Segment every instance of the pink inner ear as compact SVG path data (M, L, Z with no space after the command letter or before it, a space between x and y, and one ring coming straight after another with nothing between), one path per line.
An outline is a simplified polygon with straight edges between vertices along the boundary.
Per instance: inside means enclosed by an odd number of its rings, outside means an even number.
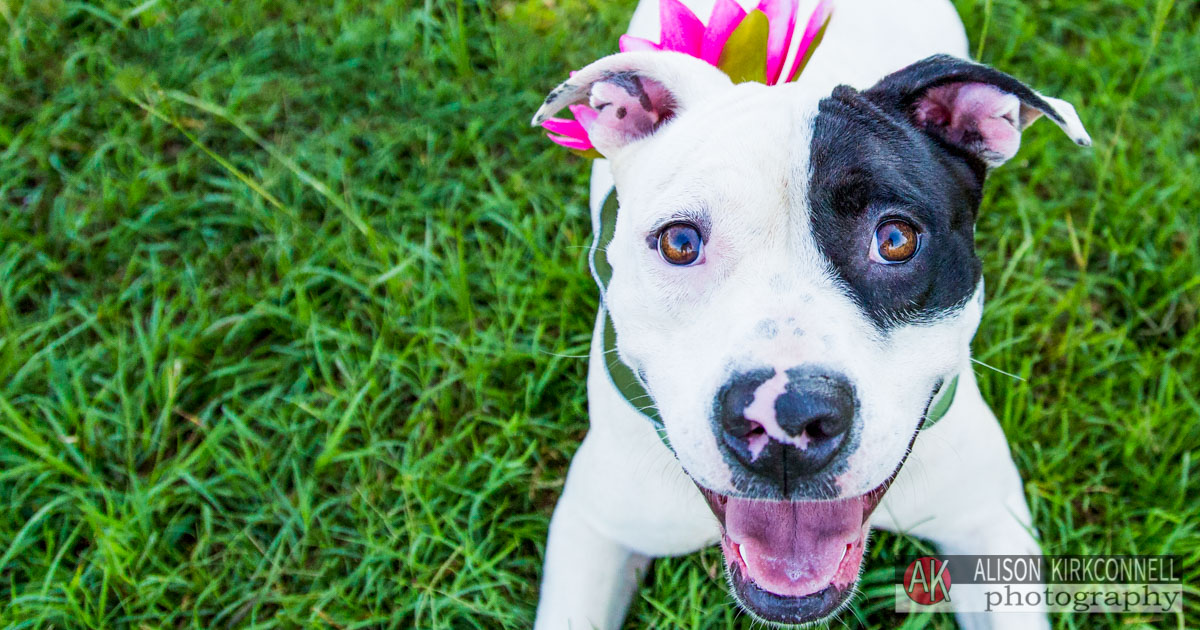
M929 89L918 102L914 111L915 122L939 134L947 141L974 153L991 166L1005 162L1016 154L1020 144L1020 101L1016 96L984 83L955 83Z
M603 152L607 149L612 150L653 133L656 128L671 117L674 104L669 92L660 83L631 74L615 76L608 80L595 83L591 88L590 101L591 107L599 113L588 127L588 133L594 145Z

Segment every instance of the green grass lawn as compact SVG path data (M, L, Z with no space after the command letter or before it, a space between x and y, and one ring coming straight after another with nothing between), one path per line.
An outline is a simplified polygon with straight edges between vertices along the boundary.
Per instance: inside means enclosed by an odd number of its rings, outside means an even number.
M598 298L587 269L586 165L526 126L541 99L568 71L612 50L634 4L575 0L373 2L0 1L0 628L316 627L521 628L531 625L547 524L573 450L586 428L585 355ZM1020 379L978 366L980 384L1008 433L1047 552L1183 554L1189 586L1186 616L1055 617L1064 627L1200 627L1200 326L1200 102L1200 5L1191 1L959 0L978 57L1076 105L1096 142L1082 151L1046 122L1026 133L1021 153L990 181L978 232L989 302L974 348L978 359ZM629 628L753 627L732 605L719 574L719 551L656 562L630 613ZM892 613L891 574L896 557L926 548L921 541L880 534L868 555L864 594L844 620L849 626L953 626L947 617L905 618Z

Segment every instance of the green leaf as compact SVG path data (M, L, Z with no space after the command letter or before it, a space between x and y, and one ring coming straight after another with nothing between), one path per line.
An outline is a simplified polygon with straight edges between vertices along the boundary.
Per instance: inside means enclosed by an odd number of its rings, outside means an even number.
M599 159L604 157L598 150L594 149L589 149L585 151L581 150L573 149L569 149L574 153L584 158L593 159Z
M766 14L759 10L751 11L729 37L719 57L718 68L730 76L734 83L755 82L766 83L766 64L769 23Z

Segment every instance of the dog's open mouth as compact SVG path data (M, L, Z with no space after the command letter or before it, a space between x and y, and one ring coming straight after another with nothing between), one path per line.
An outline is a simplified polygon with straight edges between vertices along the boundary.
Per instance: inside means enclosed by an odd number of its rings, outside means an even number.
M850 596L862 562L868 530L868 519L890 484L890 480L862 496L830 501L775 501L735 498L700 488L723 528L722 549L733 591L746 609L761 619L779 623L803 623L817 621L833 613Z

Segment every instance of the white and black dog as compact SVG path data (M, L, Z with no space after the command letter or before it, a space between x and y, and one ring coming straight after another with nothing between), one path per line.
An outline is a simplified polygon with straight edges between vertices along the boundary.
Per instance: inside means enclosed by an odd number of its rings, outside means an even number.
M838 5L822 42L798 81L784 85L738 84L697 58L670 52L621 53L595 61L553 90L533 120L535 125L567 105L587 101L600 112L589 137L606 159L595 161L590 199L597 244L593 264L604 295L589 358L590 430L574 458L551 524L536 628L618 628L649 558L684 554L720 542L732 591L746 611L767 622L802 623L825 619L846 603L857 581L870 525L927 538L948 554L1040 554L1026 501L1004 435L977 388L968 347L980 320L984 293L972 236L986 173L1015 155L1022 129L1044 114L1082 146L1091 142L1070 104L1039 94L1009 75L968 61L964 28L948 0L849 0ZM979 627L1045 627L1045 615L959 615L960 624ZM629 32L652 39L658 31L657 0L642 0ZM696 15L707 16L712 0L688 2Z

